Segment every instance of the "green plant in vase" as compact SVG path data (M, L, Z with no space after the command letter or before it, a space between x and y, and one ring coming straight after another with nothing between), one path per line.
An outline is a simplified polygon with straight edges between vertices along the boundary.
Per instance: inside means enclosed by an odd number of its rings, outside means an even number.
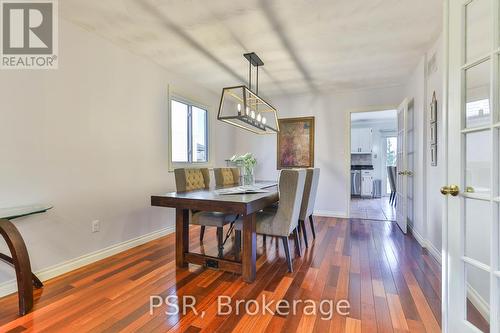
M257 163L257 161L254 156L250 152L239 156L235 155L229 160L238 166L243 169L243 185L254 185L254 168Z

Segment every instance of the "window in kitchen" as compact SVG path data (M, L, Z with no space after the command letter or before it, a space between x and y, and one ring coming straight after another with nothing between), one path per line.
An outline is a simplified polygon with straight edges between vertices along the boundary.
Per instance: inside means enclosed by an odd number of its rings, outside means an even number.
M171 144L171 160L172 164L176 164L207 163L209 160L208 139L208 112L207 108L201 106L179 98L172 98L170 102L170 122Z
M384 168L386 175L386 194L392 193L391 192L391 190L389 178L387 171L387 167L390 166L396 166L397 148L397 137L387 137L386 140L386 167Z

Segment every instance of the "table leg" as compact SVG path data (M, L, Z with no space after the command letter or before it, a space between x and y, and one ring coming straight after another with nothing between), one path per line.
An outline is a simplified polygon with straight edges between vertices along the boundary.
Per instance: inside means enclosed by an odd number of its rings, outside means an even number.
M16 267L12 258L2 253L0 253L0 260L5 262L6 263L7 263L13 267ZM43 284L35 274L32 274L32 280L34 287L38 289L43 287Z
M175 229L176 237L176 263L177 267L182 268L187 267L187 263L185 260L185 255L189 250L189 210L177 208L176 211L176 231Z
M256 275L256 229L255 214L249 214L244 217L243 226L243 240L242 263L242 275L244 281L250 283L254 282Z
M16 227L9 221L4 219L0 219L0 233L6 241L12 256L12 260L15 268L18 288L19 312L21 316L29 312L33 306L33 293L32 274L30 262L27 250L24 241Z

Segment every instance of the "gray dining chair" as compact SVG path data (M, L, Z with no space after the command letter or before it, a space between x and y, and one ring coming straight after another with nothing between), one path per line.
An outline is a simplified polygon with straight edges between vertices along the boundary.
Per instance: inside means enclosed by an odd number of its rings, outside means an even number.
M237 219L237 215L231 214L226 214L218 212L190 211L189 224L200 225L200 241L203 241L206 226L218 228L217 229L218 256L223 258L224 242L223 227ZM174 170L177 191L182 192L208 189L210 185L210 176L208 168L180 168Z
M299 223L299 232L301 229L304 240L305 245L308 249L308 243L307 234L305 226L305 221L309 219L311 229L314 240L316 237L316 235L314 226L313 215L316 196L319 182L320 170L319 168L307 168L306 171L306 177L302 200L300 212Z
M306 171L303 169L285 169L281 171L279 179L279 203L278 208L274 211L261 211L256 213L256 234L278 237L282 239L286 257L289 272L293 272L292 261L289 248L289 236L293 234L295 243L295 249L298 256L301 256L301 251L298 230L298 223L306 176ZM241 218L236 222L236 230L242 230L243 222Z
M388 176L391 192L390 196L389 203L395 205L396 203L396 167L394 166L387 166L387 170Z

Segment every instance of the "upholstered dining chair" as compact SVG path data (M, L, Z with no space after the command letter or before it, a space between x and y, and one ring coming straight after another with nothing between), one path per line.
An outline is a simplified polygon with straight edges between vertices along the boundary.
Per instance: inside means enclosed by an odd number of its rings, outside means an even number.
M278 208L274 211L265 210L256 213L256 233L258 234L277 237L281 238L283 243L289 272L293 271L292 261L289 248L289 241L288 237L293 234L295 242L295 249L298 255L301 255L300 243L298 231L298 223L306 176L306 171L303 169L285 169L281 171L279 179L279 203ZM236 230L242 230L243 222L241 218L236 223Z
M396 201L396 167L394 166L387 166L387 171L389 182L390 188L391 190L389 202L390 204L395 205Z
M314 240L316 236L315 231L313 217L314 208L318 185L319 181L320 169L318 168L307 168L306 171L306 177L300 212L299 223L299 231L302 230L302 232L306 248L308 248L308 242L306 229L305 224L306 219L309 219L311 229Z
M218 212L190 211L190 224L200 225L200 241L203 241L205 229L206 226L217 227L218 256L223 257L223 229L224 225L233 222L237 219L237 215L227 214ZM174 169L177 192L182 192L200 190L209 188L210 184L210 176L208 168L179 168L181 169Z
M239 185L240 179L240 173L239 168L214 168L214 172L216 185L218 187L234 185Z

